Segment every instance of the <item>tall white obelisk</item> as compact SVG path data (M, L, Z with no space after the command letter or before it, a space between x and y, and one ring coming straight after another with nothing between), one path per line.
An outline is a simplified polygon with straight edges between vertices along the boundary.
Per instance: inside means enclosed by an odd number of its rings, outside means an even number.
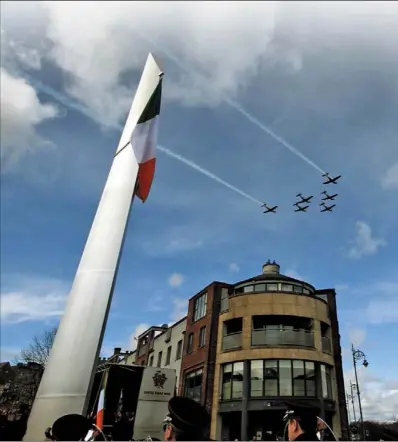
M76 273L66 306L32 410L24 440L45 440L44 431L58 418L65 414L74 413L85 414L108 316L125 233L140 166L148 153L143 151L148 143L153 145L156 141L156 126L150 125L151 133L143 131L135 131L144 114L148 112L148 105L156 91L159 97L159 111L162 72L150 53L149 55L119 143L84 250ZM141 143L138 150L133 146L135 142Z

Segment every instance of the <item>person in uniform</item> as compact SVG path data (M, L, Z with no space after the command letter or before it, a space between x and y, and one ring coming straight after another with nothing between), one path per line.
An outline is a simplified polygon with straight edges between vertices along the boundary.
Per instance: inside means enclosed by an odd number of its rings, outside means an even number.
M166 416L163 427L164 435L163 441L201 441L206 440L210 425L210 415L200 404L189 398L179 396L175 396L169 400L168 407L169 412Z
M288 431L288 440L293 441L320 441L316 434L317 430L317 421L316 410L312 407L305 406L301 403L289 403L286 404L289 407L283 419L287 423Z

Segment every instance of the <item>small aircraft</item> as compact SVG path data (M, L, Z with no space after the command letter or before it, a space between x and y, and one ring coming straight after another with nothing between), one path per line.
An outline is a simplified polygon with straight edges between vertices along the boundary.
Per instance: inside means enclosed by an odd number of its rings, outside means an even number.
M338 195L339 194L330 195L325 191L321 192L326 196L323 198L322 197L322 201L330 200L334 200Z
M309 205L305 206L302 207L298 206L298 208L294 211L297 212L306 212L309 207Z
M276 213L276 210L278 207L279 206L269 207L265 204L264 204L261 206L266 208L266 210L262 213Z
M323 212L330 211L331 213L332 209L337 205L334 204L330 206L326 206L325 203L322 203L319 205L325 207L320 211Z
M295 204L295 205L303 203L310 203L310 200L314 197L312 196L306 197L302 196L302 194L300 193L295 196L301 198L301 199L302 200Z
M337 180L341 178L341 175L339 175L335 177L331 177L330 178L329 173L325 173L325 174L321 175L326 178L326 179L323 184L331 184L329 183L337 184Z

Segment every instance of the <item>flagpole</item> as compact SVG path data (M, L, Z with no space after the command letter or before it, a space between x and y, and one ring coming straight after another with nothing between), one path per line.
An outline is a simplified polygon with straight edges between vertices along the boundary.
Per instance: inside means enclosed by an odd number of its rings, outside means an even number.
M87 241L68 298L65 311L59 326L49 358L30 415L24 440L36 441L44 439L44 432L57 418L70 413L85 414L104 334L119 264L124 239L139 169L139 165L130 142L133 131L159 81L162 74L151 53L148 58L107 179Z

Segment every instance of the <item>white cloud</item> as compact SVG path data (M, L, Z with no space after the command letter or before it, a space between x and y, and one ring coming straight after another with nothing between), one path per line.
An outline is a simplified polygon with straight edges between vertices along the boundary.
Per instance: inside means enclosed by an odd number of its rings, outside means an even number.
M340 5L300 3L296 5L279 2L252 2L237 2L158 2L155 10L149 2L102 2L98 5L87 2L36 2L34 7L25 8L10 2L3 6L7 27L22 39L24 32L23 23L29 20L29 30L24 31L30 39L41 43L41 56L49 58L68 73L68 94L85 103L104 125L113 125L124 115L131 101L131 88L122 83L129 71L141 69L148 50L154 48L149 39L176 56L180 63L190 66L191 73L189 77L170 64L166 80L165 95L188 104L215 104L227 96L233 99L264 66L281 65L295 73L305 66L305 54L328 53L336 47L348 51L365 49L369 59L373 53L393 61L394 45L390 45L398 33L394 20L397 15L393 4L351 3ZM165 63L169 61L165 55L155 48ZM51 41L51 47L42 44L44 37Z
M388 189L398 189L398 162L397 162L387 170L385 174L382 178L382 179L381 183L383 188Z
M66 284L62 281L54 279L25 277L22 275L7 289L2 289L1 298L1 324L14 323L18 323L30 321L41 321L50 318L56 318L62 315L65 305L67 290Z
M169 277L168 282L169 286L174 288L179 287L181 286L184 280L184 278L182 274L178 273L174 273Z
M398 378L394 379L384 379L372 373L371 369L360 366L358 368L358 376L361 394L361 398L364 420L369 420L390 421L395 414L398 407ZM349 381L355 379L353 370L350 370L344 373L345 382L345 386L348 391Z
M340 314L348 318L355 318L363 324L396 324L398 320L396 313L398 310L398 282L395 277L390 280L384 280L373 282L369 281L353 288L347 288L347 295L351 298L356 297L360 297L360 301L358 305L355 309L342 310Z
M348 257L354 259L359 259L364 256L368 255L372 255L376 253L380 247L387 245L386 241L381 238L376 238L372 237L372 230L370 226L366 223L362 221L358 221L356 224L356 237L352 242L352 246L348 252Z
M355 346L360 346L365 341L366 335L366 330L362 328L354 328L349 330L349 339L351 343Z
M240 268L237 263L230 263L229 266L229 271L235 273L240 271Z
M188 300L183 298L174 298L172 299L173 309L170 318L173 321L177 321L181 319L187 315L188 305Z
M58 114L57 108L50 104L42 104L39 100L35 91L24 79L15 77L11 75L3 68L1 68L1 157L3 167L8 168L15 164L21 157L33 149L52 146L52 144L39 136L36 132L37 126L44 122L57 116Z
M131 333L129 341L129 349L131 350L135 350L137 346L137 338L149 328L151 327L149 324L145 323L139 323L135 328L133 332Z

